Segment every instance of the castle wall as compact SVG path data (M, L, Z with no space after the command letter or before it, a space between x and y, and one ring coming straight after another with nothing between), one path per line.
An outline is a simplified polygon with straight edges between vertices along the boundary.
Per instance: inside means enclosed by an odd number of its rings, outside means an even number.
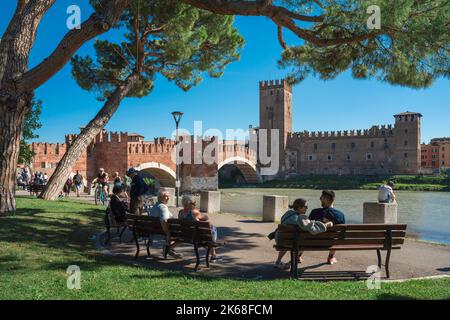
M32 163L32 170L47 173L47 175L51 176L55 170L59 162L65 153L67 149L67 143L60 144L44 143L35 142L30 145L31 150L35 151L35 156ZM87 164L87 155L88 154L84 153L77 161L74 166L74 171L79 170L82 175L86 176Z
M311 132L291 133L288 137L287 147L285 151L286 159L286 175L371 175L406 174L419 174L421 162L420 141L420 114L412 113L395 115L396 121L394 126L390 125L377 126L364 130L352 130L324 132Z
M393 173L394 166L393 161L393 156L395 144L394 132L392 126L375 126L367 130L357 130L330 132L312 132L294 133L290 135L288 142L288 148L287 153L296 157L296 161L286 163L291 173L296 173L291 169L296 169L298 174L305 175L317 174L322 175L356 175L389 174Z

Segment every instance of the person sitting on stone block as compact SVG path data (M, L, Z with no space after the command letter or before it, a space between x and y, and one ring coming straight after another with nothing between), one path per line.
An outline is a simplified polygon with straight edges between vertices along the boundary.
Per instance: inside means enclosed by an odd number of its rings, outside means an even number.
M393 191L394 187L394 183L393 181L389 181L388 183L381 186L380 186L378 194L378 201L381 203L391 203L395 202L395 195Z

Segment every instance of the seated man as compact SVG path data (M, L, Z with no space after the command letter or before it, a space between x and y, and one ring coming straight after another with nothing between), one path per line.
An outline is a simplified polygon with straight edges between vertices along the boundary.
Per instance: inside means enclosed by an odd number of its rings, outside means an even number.
M325 222L331 221L335 225L341 224L345 224L345 216L343 212L338 210L333 207L333 204L335 199L335 195L334 191L330 190L323 190L320 199L322 208L314 209L309 216L310 221L311 220L321 221ZM336 258L334 256L336 251L331 250L328 257L327 262L329 264L333 264L337 262Z
M327 230L327 227L332 227L334 223L330 222L324 223L320 221L309 220L306 215L308 207L305 199L299 198L294 201L293 205L288 206L290 208L281 218L281 224L286 225L298 225L301 230L310 232L312 234L316 234L324 232ZM277 261L275 263L275 267L281 269L286 269L290 266L287 264L283 264L281 260L286 253L286 251L280 251L278 255ZM277 239L277 232L275 235L275 239ZM298 258L300 263L300 256L296 258Z
M175 246L175 243L170 240L170 233L168 224L166 220L173 218L173 216L168 207L167 204L169 200L169 191L159 191L157 198L157 202L150 210L150 216L154 217L158 217L160 219L162 228L166 235L166 247L170 247L169 248L168 254L175 258L181 258L181 255L177 253L171 248Z
M183 209L179 211L178 218L181 220L186 219L192 222L197 221L208 221L209 219L208 215L201 212L196 208L196 203L192 197L188 195L184 195L182 198ZM211 255L210 262L217 262L223 259L217 256L216 253L215 247L211 247ZM217 228L211 224L211 232L214 243L217 241Z
M393 181L389 181L388 183L381 186L380 185L378 196L378 201L381 203L393 203L395 200L395 195L393 191L394 186L394 182Z
M113 190L113 194L111 197L110 206L114 217L117 223L122 223L125 221L126 213L129 211L128 204L120 199L120 197L123 191L121 186L114 185Z

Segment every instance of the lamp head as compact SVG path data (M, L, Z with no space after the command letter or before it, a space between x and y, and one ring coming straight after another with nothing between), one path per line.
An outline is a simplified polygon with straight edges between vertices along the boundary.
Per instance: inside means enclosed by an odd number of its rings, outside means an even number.
M176 124L180 124L179 123L183 115L183 112L178 111L174 111L173 113L172 111L172 115L176 123Z

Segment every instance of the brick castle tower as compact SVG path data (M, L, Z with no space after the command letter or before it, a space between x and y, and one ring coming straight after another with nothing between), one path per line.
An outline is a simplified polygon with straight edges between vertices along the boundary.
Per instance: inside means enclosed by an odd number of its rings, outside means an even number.
M292 87L288 84L286 80L271 80L269 81L261 81L259 86L260 102L260 116L259 129L268 129L268 154L271 154L270 141L270 129L279 129L279 166L278 175L272 178L281 178L286 168L285 159L285 154L288 134L292 131Z
M418 112L406 112L394 115L395 119L395 127L394 131L395 141L394 164L394 170L397 172L401 172L405 174L416 174L419 170L421 162L420 144L421 130L421 119L422 115Z

